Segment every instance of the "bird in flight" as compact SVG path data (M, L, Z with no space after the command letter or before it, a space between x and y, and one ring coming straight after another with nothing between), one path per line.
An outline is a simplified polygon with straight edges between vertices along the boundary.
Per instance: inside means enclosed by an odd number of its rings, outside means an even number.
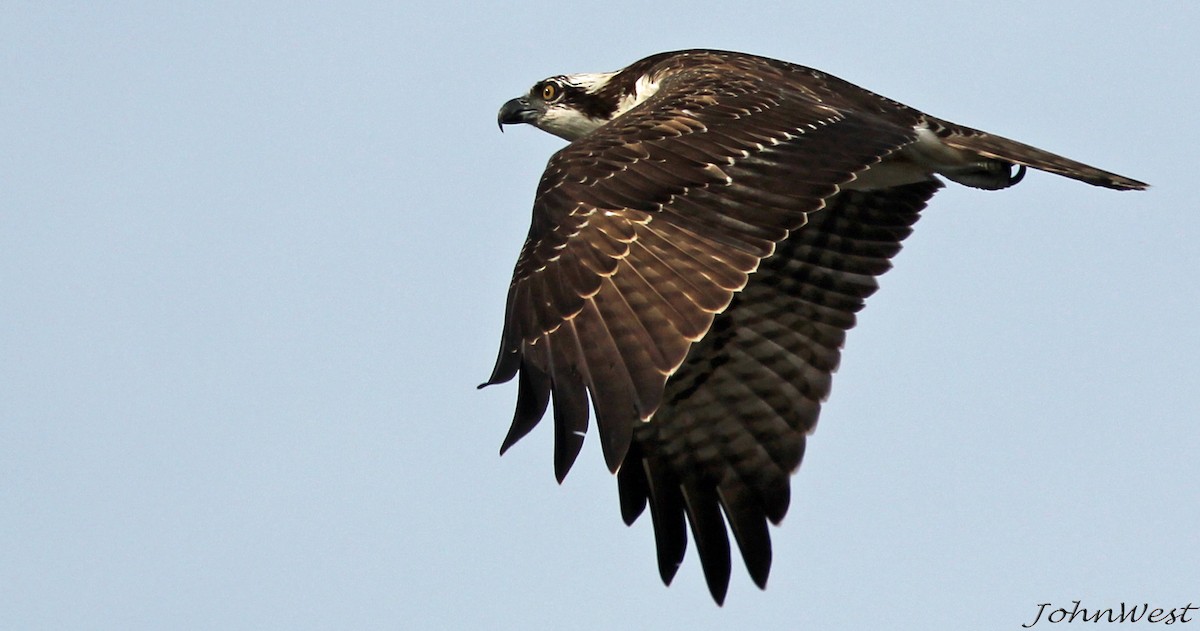
M725 599L731 571L730 530L753 582L765 589L772 558L768 523L779 524L789 508L791 475L798 467L837 368L845 335L942 180L991 191L1016 185L1030 168L1117 190L1141 190L1148 185L1011 140L934 117L814 69L744 53L689 49L652 55L616 72L559 75L537 82L528 93L502 105L499 125L527 123L570 142L551 157L536 190L531 225L510 284L498 359L485 387L518 378L516 411L501 454L532 429L553 401L554 472L561 483L580 451L593 409L605 462L617 477L622 518L629 525L650 507L661 579L669 585L685 555L689 527L711 595L719 605Z

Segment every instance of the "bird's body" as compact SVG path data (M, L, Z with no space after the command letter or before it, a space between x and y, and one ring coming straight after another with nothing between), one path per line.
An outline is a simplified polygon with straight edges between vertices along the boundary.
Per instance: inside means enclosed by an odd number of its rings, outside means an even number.
M994 135L949 123L810 68L740 53L696 50L656 54L617 72L553 76L501 108L499 123L529 123L572 142L552 157L538 187L532 224L510 287L500 354L488 385L520 375L516 413L502 451L532 429L554 399L555 473L561 481L579 452L593 407L605 460L618 477L623 518L630 524L650 505L662 578L669 583L684 555L689 524L712 596L722 602L731 569L727 522L754 581L764 587L772 558L767 523L779 523L789 507L789 476L798 466L838 363L846 332L940 182L938 176L975 188L1001 189L1019 182L1027 166L1113 189L1142 189L1145 184Z

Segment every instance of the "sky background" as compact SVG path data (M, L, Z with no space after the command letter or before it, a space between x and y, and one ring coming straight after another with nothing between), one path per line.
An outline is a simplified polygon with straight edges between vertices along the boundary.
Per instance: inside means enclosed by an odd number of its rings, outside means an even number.
M1188 2L865 3L547 2L417 5L400 3L0 2L0 629L1019 629L1041 604L1200 606L1200 245L1195 183L1200 4ZM819 68L938 116L1012 137L1153 184L1147 193L1119 193L1036 172L1002 193L952 187L939 193L859 321L794 488L789 518L772 532L776 557L768 590L755 589L738 561L725 608L713 606L692 550L670 589L658 581L650 519L625 527L594 433L564 485L554 483L548 423L501 458L496 454L513 412L514 384L475 391L493 367L508 280L527 227L534 188L547 159L563 142L526 126L497 132L497 108L548 74L615 70L651 53L691 46L748 51Z

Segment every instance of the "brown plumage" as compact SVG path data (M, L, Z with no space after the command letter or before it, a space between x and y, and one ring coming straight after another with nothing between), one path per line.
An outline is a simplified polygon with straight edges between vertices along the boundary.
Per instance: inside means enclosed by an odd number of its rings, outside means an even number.
M573 141L552 157L537 188L532 225L513 274L498 361L486 386L519 377L516 412L501 453L535 426L553 401L555 474L561 482L580 451L592 407L605 460L618 477L623 519L631 524L649 505L656 535L660 575L669 584L685 553L689 524L713 599L723 602L730 574L729 525L753 581L765 587L772 557L767 522L778 523L789 509L789 476L798 467L838 363L846 332L940 182L936 175L978 188L1001 189L1018 182L1027 166L1115 189L1141 189L1145 184L990 134L942 121L815 70L761 57L716 51L682 51L649 57L616 74L555 76L503 107L500 123L529 122Z

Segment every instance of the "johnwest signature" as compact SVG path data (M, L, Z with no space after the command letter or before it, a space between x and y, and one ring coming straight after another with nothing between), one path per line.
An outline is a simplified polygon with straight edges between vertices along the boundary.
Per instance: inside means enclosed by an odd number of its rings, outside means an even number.
M1119 606L1093 609L1082 607L1080 600L1074 600L1071 608L1062 607L1054 608L1054 603L1040 603L1036 605L1038 609L1033 621L1020 625L1024 628L1030 628L1042 622L1051 624L1077 622L1137 623L1141 622L1163 624L1188 623L1194 620L1188 616L1198 608L1190 603L1182 607L1165 608L1152 606L1148 603L1136 604L1128 604L1121 602Z

